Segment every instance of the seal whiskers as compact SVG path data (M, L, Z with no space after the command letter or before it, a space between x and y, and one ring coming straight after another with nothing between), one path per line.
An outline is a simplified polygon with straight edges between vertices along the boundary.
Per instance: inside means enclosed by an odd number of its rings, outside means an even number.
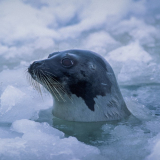
M48 83L47 79L45 77L41 77L42 82L44 83L47 90L51 93L53 93L57 100L59 101L58 95L56 93L52 88L50 85L50 83Z
M46 72L47 75L47 78L49 78L49 80L51 84L54 84L55 85L55 83L58 89L59 89L59 91L62 91L64 94L66 94L68 97L72 101L72 99L69 94L65 91L64 87L62 86L62 84L60 84L56 79L52 77L51 75L54 75L49 72L45 71L44 72ZM43 71L42 71L43 72ZM44 74L44 73L43 74Z
M52 93L53 92L56 96L58 101L59 101L58 96L59 95L61 99L65 102L66 100L63 98L61 94L56 87L54 83L54 80L50 81L52 80L44 74L42 70L42 73L44 76L45 81L47 86L49 87L49 91ZM52 83L52 81L53 81L53 82ZM52 89L52 87L53 87L53 88Z
M26 71L25 74L26 72L26 76L27 80L32 87L42 96L41 86L40 85L37 81L32 78L30 74Z
M56 83L58 87L65 93L67 92L65 90L60 83L55 79L52 77L50 72L47 72L45 71L47 75L47 77L51 79L52 80L54 81L52 82L56 82L55 85Z
M61 92L65 93L66 95L66 92L62 87L58 81L57 81L52 77L47 74L47 75L41 70L34 70L33 73L34 71L34 75L36 75L36 79L37 81L41 81L42 84L44 84L44 86L42 85L45 89L46 86L46 88L51 94L53 93L57 100L60 101L61 98L64 103L66 101ZM31 84L36 90L42 94L41 89L39 83L32 79L31 80L31 76L29 76L29 81L30 79Z

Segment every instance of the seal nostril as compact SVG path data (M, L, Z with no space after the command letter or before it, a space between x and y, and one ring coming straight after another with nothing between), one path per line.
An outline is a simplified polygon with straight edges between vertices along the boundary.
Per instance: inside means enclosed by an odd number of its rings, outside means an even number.
M28 72L31 74L33 74L33 70L38 69L38 67L43 65L43 62L39 61L34 61L28 68Z
M36 61L31 64L34 66L41 65L39 64L41 63Z
M30 65L28 68L28 72L30 73L31 69L30 70Z
M37 61L33 62L33 64L38 65L42 63L40 62Z
M31 64L30 65L28 68L28 72L31 74L32 74L34 69L39 65L39 62L34 62Z
M33 64L32 64L28 67L28 71L31 75L33 71Z
M41 62L36 61L32 63L31 66L33 69L34 69L42 64Z

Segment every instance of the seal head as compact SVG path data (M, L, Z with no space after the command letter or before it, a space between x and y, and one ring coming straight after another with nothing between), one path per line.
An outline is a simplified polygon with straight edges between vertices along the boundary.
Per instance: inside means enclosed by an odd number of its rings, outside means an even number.
M54 99L53 111L53 115L62 119L73 121L93 122L96 121L121 120L131 114L130 113L126 106L120 91L113 71L111 67L107 61L102 57L98 54L91 51L81 50L68 50L64 51L51 53L48 58L40 61L35 61L29 66L28 71L33 79L45 87L52 95Z

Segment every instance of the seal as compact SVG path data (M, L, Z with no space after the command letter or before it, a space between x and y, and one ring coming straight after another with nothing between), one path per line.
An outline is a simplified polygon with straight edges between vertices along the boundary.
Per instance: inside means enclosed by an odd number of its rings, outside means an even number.
M94 52L85 50L66 50L59 52L55 52L49 55L47 59L35 61L29 66L28 71L31 76L35 81L39 83L44 87L50 92L54 99L53 110L52 112L55 117L66 120L70 121L89 122L106 121L117 120L123 119L130 115L119 88L113 71L111 67L107 61L102 57L98 54Z

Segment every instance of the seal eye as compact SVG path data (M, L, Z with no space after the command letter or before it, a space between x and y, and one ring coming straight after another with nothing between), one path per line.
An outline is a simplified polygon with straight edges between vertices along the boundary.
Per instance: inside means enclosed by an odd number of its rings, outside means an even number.
M64 58L63 60L62 58L62 65L66 67L71 67L73 65L73 61L72 60L68 58Z

